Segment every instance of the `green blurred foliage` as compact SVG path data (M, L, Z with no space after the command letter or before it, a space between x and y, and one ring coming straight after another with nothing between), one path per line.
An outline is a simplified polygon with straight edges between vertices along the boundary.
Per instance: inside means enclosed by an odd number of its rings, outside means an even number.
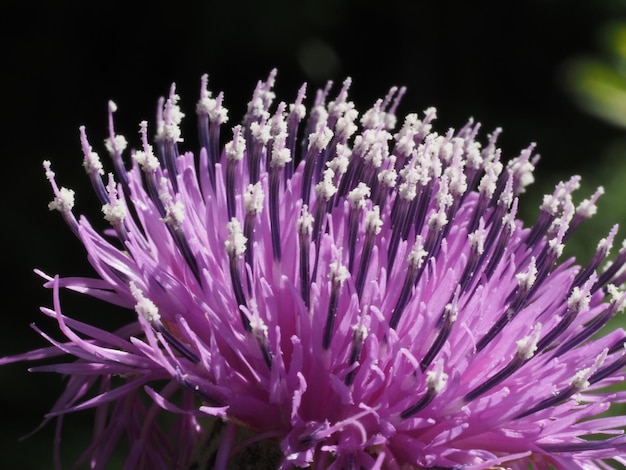
M598 33L598 41L601 50L600 55L575 57L564 66L564 87L569 91L574 101L583 109L592 115L617 127L625 129L624 136L605 143L603 148L598 148L598 159L601 163L583 179L581 193L590 194L596 186L603 185L605 192L598 204L598 212L576 236L568 243L567 253L586 258L592 255L596 236L607 232L616 221L623 221L615 244L625 238L626 220L626 52L626 20L614 20L600 27ZM622 312L612 319L599 334L618 328L626 328L626 317ZM626 414L626 404L614 405L607 414L617 416ZM618 391L626 389L626 382L611 388ZM614 248L613 253L617 251L619 245Z
M597 37L600 54L575 56L563 66L562 83L576 104L582 109L594 116L616 127L626 129L626 20L613 20L599 27ZM598 202L598 212L581 229L568 244L565 252L585 259L592 255L599 238L605 236L616 222L626 221L626 130L623 135L599 145L596 154L588 157L597 163L582 178L579 200L592 194L598 186L603 186L605 193ZM616 240L619 241L625 238L626 223L623 223Z
M626 128L626 21L616 21L603 26L600 31L599 40L604 56L600 58L594 56L576 58L566 67L566 83L578 104L587 111L615 125Z

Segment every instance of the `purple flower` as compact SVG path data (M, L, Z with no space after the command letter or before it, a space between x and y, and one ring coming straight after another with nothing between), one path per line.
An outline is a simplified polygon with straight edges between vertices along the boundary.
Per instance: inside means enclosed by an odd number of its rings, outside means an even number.
M396 131L395 110L405 90L395 88L360 116L348 98L349 79L332 99L329 86L318 92L306 118L304 85L292 104L274 103L275 70L264 83L259 81L242 122L228 130L222 93L212 98L204 75L197 110L201 150L180 153L182 115L175 88L159 104L155 128L142 121L136 150L126 152L126 140L113 130L114 103L109 104L109 138L104 142L113 162L108 174L80 128L86 170L111 228L101 232L73 214L73 191L58 186L49 162L43 163L55 197L49 208L59 210L86 250L98 278L58 278L40 273L53 293L53 307L41 311L56 320L65 338L62 343L36 328L52 347L5 359L1 363L62 355L70 361L32 369L68 375L67 386L45 421L88 408L95 408L94 439L82 458L94 468L104 468L116 446L128 445L127 469L223 468L248 459L281 467L348 468L586 469L607 467L608 458L626 465L625 417L605 415L612 404L626 402L626 393L606 388L623 381L626 365L626 332L620 328L602 336L595 335L626 303L626 295L616 288L625 281L626 244L611 265L605 262L618 228L602 240L588 265L581 268L571 260L556 264L567 238L593 211L601 190L575 207L571 198L580 178L558 184L553 194L545 197L537 221L528 229L516 217L519 195L533 181L534 145L506 163L496 145L499 129L479 143L479 125L471 121L459 130L432 131L435 109L407 116ZM127 326L110 332L75 320L63 312L59 298L62 287L129 309Z

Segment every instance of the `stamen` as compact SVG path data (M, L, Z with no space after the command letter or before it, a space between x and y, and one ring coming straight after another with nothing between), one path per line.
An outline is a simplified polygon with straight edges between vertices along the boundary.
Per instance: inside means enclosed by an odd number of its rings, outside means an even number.
M251 331L254 336L257 340L267 367L271 369L273 357L271 352L269 348L269 344L268 327L264 322L259 316L256 310L252 316L251 327Z
M406 233L406 228L409 224L409 212L412 201L416 198L417 192L417 182L424 176L419 172L424 168L416 168L411 162L409 166L401 170L400 174L403 180L399 187L390 218L391 227L392 231L388 249L387 270L388 277L392 270L400 240L403 234Z
M49 210L58 210L62 215L64 219L74 234L78 237L79 235L79 230L78 223L73 214L72 209L74 205L74 191L64 187L58 188L55 178L55 174L51 169L51 162L46 160L43 163L45 174L53 190L55 198L48 205Z
M244 199L246 211L243 234L246 239L245 261L250 268L254 273L253 256L253 246L254 226L257 215L262 212L264 199L265 194L260 181L254 184L255 185L250 184L247 189L247 191L244 195ZM250 284L250 279L248 279L248 283Z
M481 258L484 252L484 246L486 235L484 220L481 216L479 221L479 225L475 232L468 234L468 239L470 246L470 254L464 271L459 281L462 291L465 291L475 272Z
M255 183L259 180L260 170L260 164L266 153L266 147L271 138L271 127L267 123L265 116L259 121L251 122L249 131L251 136L250 140L251 146L247 152L248 162L248 167L249 179L251 183Z
M246 148L245 140L241 133L241 126L238 125L233 128L233 140L225 145L225 153L227 158L226 181L227 211L229 220L236 216L236 201L235 197L236 191L236 173L239 162L243 159Z
M143 150L137 150L132 156L133 160L140 165L145 177L148 193L158 212L161 217L165 217L165 209L158 195L159 191L156 176L156 171L160 168L160 163L153 152L153 147L148 143L147 134L147 122L143 120L140 124L140 131Z
M550 225L555 219L561 211L563 211L567 204L571 202L571 193L578 184L579 177L572 177L567 184L560 182L556 185L554 192L550 195L545 195L540 209L540 213L529 234L526 241L527 246L534 246L545 233Z
M619 285L616 278L623 269L626 263L626 240L623 240L621 248L616 258L599 277L592 289L592 293L596 291L609 283Z
M443 370L443 361L439 360L432 370L426 373L426 392L424 396L412 406L404 410L399 416L403 419L407 419L423 409L445 388L449 376Z
M314 243L319 240L324 229L323 223L326 221L325 215L330 205L329 202L333 195L337 192L337 188L334 184L333 180L335 175L332 169L329 168L324 171L324 176L322 181L316 185L315 190L317 197L317 204L312 235ZM316 244L319 248L319 243Z
M407 90L406 86L402 86L397 92L390 107L387 112L386 120L385 125L388 130L395 128L396 123L397 119L395 114L398 107Z
M428 254L424 249L422 237L418 235L414 245L407 259L409 265L403 286L395 307L392 311L392 315L389 321L389 328L396 329L399 323L402 314L409 301L412 288L419 278L423 270L424 260Z
M415 137L418 132L417 124L420 122L417 114L413 113L407 115L400 131L394 136L395 140L395 145L393 149L393 153L398 159L399 164L403 166L406 160L412 153L415 147Z
M306 109L303 103L306 93L306 84L303 84L299 90L295 102L289 106L289 115L287 119L287 137L285 147L289 149L290 155L295 156L295 148L299 125L306 113ZM293 159L286 164L284 175L285 183L290 179L293 174Z
M617 313L623 311L626 306L626 293L621 291L615 285L609 285L607 289L612 297L612 299L608 307L604 309L602 313L598 315L576 335L568 340L559 347L553 357L557 357L577 346L589 338L598 331Z
M353 102L347 102L348 92L352 82L352 78L347 77L344 81L336 99L328 103L327 107L328 113L328 124L333 129L341 117L354 107Z
M107 186L108 198L110 202L102 206L102 211L104 215L104 219L108 221L114 228L122 243L128 242L128 230L126 229L124 221L127 215L127 207L118 199L117 194L116 183L114 179L113 174L109 173L109 181Z
M495 192L498 176L495 172L495 166L491 165L487 167L485 175L482 178L478 187L479 194L475 209L473 213L473 217L468 227L468 232L472 232L476 230L478 226L479 220L485 213L488 204Z
M80 139L84 157L83 166L90 179L93 188L101 204L105 204L108 203L108 195L101 178L104 173L103 167L98 154L91 149L93 148L89 145L85 131L85 126L80 126Z
M304 204L309 204L311 183L314 181L313 175L317 165L322 165L322 163L318 163L320 154L327 146L333 136L333 132L327 127L325 122L321 122L315 133L310 134L309 139L308 149L304 158L305 164L302 181L302 193L301 197Z
M371 193L370 188L364 183L362 182L348 194L348 199L350 202L350 209L348 223L348 240L347 244L349 248L349 260L348 269L353 272L356 247L357 234L359 226L360 215L365 208L367 199Z
M569 398L590 386L590 379L593 375L595 371L599 369L606 358L607 349L604 352L597 356L595 362L591 367L578 371L572 378L569 386L562 390L543 400L534 406L523 412L515 416L515 419L520 419L535 413L549 407L554 407L566 402Z
M208 161L207 169L209 174L209 180L213 189L215 189L215 164L218 163L220 156L219 145L221 123L222 125L228 121L228 110L222 106L223 94L221 93L214 99L208 89L208 75L204 74L201 79L200 99L197 104L196 109L198 117L199 135L201 148L204 148L207 153Z
M368 335L368 329L362 322L363 316L360 323L353 326L353 335L351 352L349 360L349 365L352 366L359 360L365 340ZM351 386L353 384L357 369L353 368L347 375L344 382L347 386ZM367 312L367 306L363 311Z
M168 178L162 177L160 181L160 188L158 192L158 197L164 212L161 219L166 225L176 244L195 277L197 281L201 284L202 280L198 266L198 262L193 253L183 230L183 223L185 215L185 207L181 201L175 201L170 191L169 183L172 183Z
M509 305L503 313L489 330L478 342L476 347L478 352L482 351L502 330L519 312L527 303L529 299L529 295L536 280L537 270L534 257L532 257L528 266L526 272L516 274L518 286L514 294L510 295L511 300Z
M516 197L512 203L510 211L502 217L502 227L500 231L495 250L491 256L485 270L486 277L490 280L499 262L501 261L509 242L516 228L515 221L518 205L518 200Z
M235 298L239 307L242 323L246 331L251 331L250 322L244 312L242 307L247 305L241 281L239 260L245 252L247 239L242 232L240 224L236 218L232 218L227 227L229 234L228 238L225 242L225 246L229 259L229 269Z
M337 261L329 264L330 271L328 277L331 282L331 289L327 317L324 329L323 343L322 344L324 349L329 349L337 312L337 306L341 289L345 281L349 276L348 270Z
M447 304L444 309L441 316L441 327L435 340L423 358L420 362L420 369L424 372L430 365L445 343L451 332L452 327L456 320L458 315L458 297L460 290L457 288L452 302Z
M618 226L614 225L606 238L601 239L598 244L595 254L587 266L578 273L572 284L573 287L579 286L586 282L590 275L595 272L601 263L605 260L613 245L614 239L617 233Z
M280 173L287 163L291 162L291 154L289 149L285 147L287 134L278 134L274 139L270 166L269 191L269 209L273 254L275 260L280 261L282 257L281 250L280 224L279 203L280 177Z
M624 351L626 348L626 343L621 339L618 345L612 348L610 352L617 350L621 352L621 357L610 364L592 373L588 380L591 385L597 383L606 378L611 376L626 367L626 352Z
M136 302L135 309L136 312L143 317L151 324L160 321L160 315L157 306L151 300L144 296L143 292L132 280L129 284L130 292Z
M533 328L532 333L517 342L517 350L515 355L511 361L502 369L490 378L470 392L465 395L464 400L467 404L493 388L509 377L526 363L534 355L538 348L538 341L542 325L538 322Z
M570 224L569 232L566 235L566 240L583 221L593 216L597 211L597 206L596 204L598 200L604 193L604 189L601 185L592 196L588 199L583 200L576 209L575 215Z
M513 191L514 195L518 195L524 192L527 186L534 182L534 178L533 173L539 157L538 155L531 155L536 145L537 144L533 143L523 151L518 157L510 161L507 167L507 172L513 176ZM504 182L501 177L501 182L504 183Z
M396 185L397 177L397 173L395 169L396 161L396 157L391 154L387 160L387 166L383 166L377 175L377 181L378 183L372 195L373 202L380 207L384 207L388 195Z
M308 206L302 205L301 214L297 222L297 230L299 237L300 255L299 266L301 293L304 303L308 308L310 303L310 291L309 287L310 281L310 257L309 257L311 238L311 234L313 229L313 217L308 211Z
M541 351L550 346L560 335L566 331L580 312L588 309L591 297L590 291L597 278L594 273L582 287L576 287L573 288L567 302L567 306L561 317L557 325L542 338L538 345L538 349Z
M380 210L379 206L374 206L371 211L368 211L365 216L365 238L362 251L360 257L360 261L355 283L357 294L361 299L365 282L373 248L375 241L375 237L381 232L383 223L380 217Z
M178 173L176 162L179 155L177 143L183 141L180 128L180 124L184 115L181 111L177 103L180 98L176 93L176 88L173 82L170 88L170 93L162 109L162 114L159 108L159 115L160 119L157 120L157 133L154 140L157 144L157 149L160 154L161 160L167 169L168 175L175 193L178 192L176 177Z
M113 162L115 173L117 178L122 184L126 198L130 194L128 185L128 181L125 168L122 159L122 153L127 147L127 139L122 135L115 135L113 114L117 111L117 106L113 101L109 100L108 105L108 109L109 137L104 140L105 147L109 153Z

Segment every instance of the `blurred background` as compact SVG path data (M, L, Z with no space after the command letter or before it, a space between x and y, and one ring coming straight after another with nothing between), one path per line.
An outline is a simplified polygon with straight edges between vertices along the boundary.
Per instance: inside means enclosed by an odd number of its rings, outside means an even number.
M574 173L583 175L583 185L576 195L577 202L593 193L599 184L606 188L597 213L573 238L567 253L585 263L615 221L626 224L626 32L621 20L626 20L626 0L567 1L543 0L513 2L320 0L141 2L56 0L37 4L7 0L0 6L2 118L4 133L1 155L3 166L2 205L8 216L3 219L3 274L1 302L0 357L46 345L28 325L32 323L55 333L54 325L39 313L39 305L50 306L52 297L32 270L37 267L52 275L91 275L82 247L73 237L57 213L48 213L47 204L52 198L40 161L51 159L59 182L77 192L76 213L98 220L100 210L83 170L77 127L85 124L93 147L104 155L103 139L107 136L107 101L112 98L118 105L116 129L136 145L138 122L155 117L156 101L175 81L187 119L184 130L186 149L196 150L194 114L201 74L208 73L212 91L224 90L232 124L243 114L257 80L264 79L273 67L278 67L277 96L292 101L301 82L309 83L309 97L330 78L339 83L347 76L354 78L350 94L358 109L363 111L395 84L409 87L398 114L438 107L437 131L461 127L470 116L483 123L483 135L500 126L504 130L499 142L507 159L535 141L541 157L534 183L522 201L522 215L531 224L543 194ZM64 381L56 375L29 374L24 363L0 367L0 469L51 469L53 424L21 443L18 439L35 428L60 392ZM104 308L96 302L67 294L62 299L67 314L103 324L122 324L126 313ZM66 419L63 462L71 462L89 440L88 411Z

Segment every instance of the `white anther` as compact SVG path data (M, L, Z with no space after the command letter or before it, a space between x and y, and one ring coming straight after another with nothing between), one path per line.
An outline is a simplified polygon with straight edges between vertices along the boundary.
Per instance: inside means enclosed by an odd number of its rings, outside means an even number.
M263 207L264 198L265 194L262 187L261 182L257 182L255 185L249 184L247 190L244 196L246 211L249 214L254 215L258 214L262 211Z
M225 247L229 256L240 257L245 253L247 238L243 234L241 226L238 220L233 217L230 222L227 223L227 229L229 233L227 240L225 242Z
M341 286L349 276L349 271L345 266L341 265L339 261L336 261L329 264L329 270L328 277L334 285L338 285Z
M445 387L447 383L448 379L448 375L443 370L443 360L438 360L435 364L432 370L428 371L426 374L426 382L427 388L430 393L438 393L442 391Z
M96 173L102 175L104 174L103 166L100 159L98 153L91 151L84 155L83 166L88 174L92 173Z
M61 212L70 212L74 205L75 199L75 192L72 190L61 186L58 193L52 201L48 205L49 210L57 210Z
M425 258L428 254L424 249L422 236L417 236L414 244L408 256L407 260L410 265L414 268L420 268L422 265Z
M518 283L519 288L526 292L530 290L536 280L537 270L536 265L536 261L535 257L531 257L531 259L527 271L524 273L520 273L516 274L516 278Z
M160 315L157 307L151 300L147 298L143 295L143 291L137 287L135 283L131 281L129 285L131 293L136 302L135 309L136 313L137 313L146 319L150 323L156 322L160 320Z
M379 234L382 229L383 222L380 216L380 209L378 205L376 205L371 210L366 212L365 217L365 223L366 231L369 233Z
M297 221L297 230L299 234L304 234L309 235L312 233L314 218L310 213L306 204L302 206L301 214Z
M481 217L481 223L479 228L474 232L468 235L468 239L472 248L472 250L481 255L484 251L484 244L486 237L486 231L484 227L484 222Z
M285 145L287 134L285 133L279 133L274 139L272 146L272 150L270 163L270 167L275 168L283 168L286 164L292 160L290 151Z
M590 199L586 199L582 201L576 209L576 214L585 218L589 218L594 215L597 211L597 207L596 203L598 198L604 193L603 187L598 187L596 192Z
M332 130L326 126L325 121L321 126L320 124L317 131L309 135L309 140L308 149L314 153L318 153L326 148L333 136Z
M542 323L536 323L532 328L532 332L527 336L517 341L517 349L516 353L517 357L523 360L527 360L531 358L536 351L542 327Z
M122 153L126 149L128 144L126 138L122 135L115 135L112 141L109 137L104 140L105 147L110 154L118 153Z
M397 158L395 155L391 155L388 160L387 168L384 169L379 172L377 177L379 182L388 188L392 188L395 187L397 179L397 173L394 169Z
M579 287L575 287L572 292L568 299L568 309L578 312L580 312L588 308L591 298L590 294L586 290Z
M271 137L271 127L262 122L261 123L257 122L253 122L250 126L250 131L253 139L258 143L265 145L268 143Z
M434 231L438 231L444 226L448 223L447 215L443 209L438 211L429 218L428 225L430 229Z
M102 211L104 215L104 219L111 223L112 225L116 225L122 222L126 216L127 212L126 208L122 205L118 204L113 205L107 203L102 206Z
M366 205L367 198L371 195L371 191L369 187L364 183L360 182L357 187L350 191L348 195L349 200L352 208L359 209L364 209Z
M238 161L242 160L244 155L245 149L245 140L242 134L241 130L241 126L237 125L233 130L233 139L225 145L225 151L228 161Z
M615 306L615 313L623 311L626 307L626 292L620 289L616 286L612 284L607 285L607 290L610 295Z
M138 150L132 155L132 159L138 164L139 164L144 172L154 172L160 165L158 160L152 152L150 146L150 152L148 153L142 150Z
M323 199L327 201L337 192L337 187L333 184L334 172L332 169L328 168L324 171L323 179L315 186L315 190L318 197Z

